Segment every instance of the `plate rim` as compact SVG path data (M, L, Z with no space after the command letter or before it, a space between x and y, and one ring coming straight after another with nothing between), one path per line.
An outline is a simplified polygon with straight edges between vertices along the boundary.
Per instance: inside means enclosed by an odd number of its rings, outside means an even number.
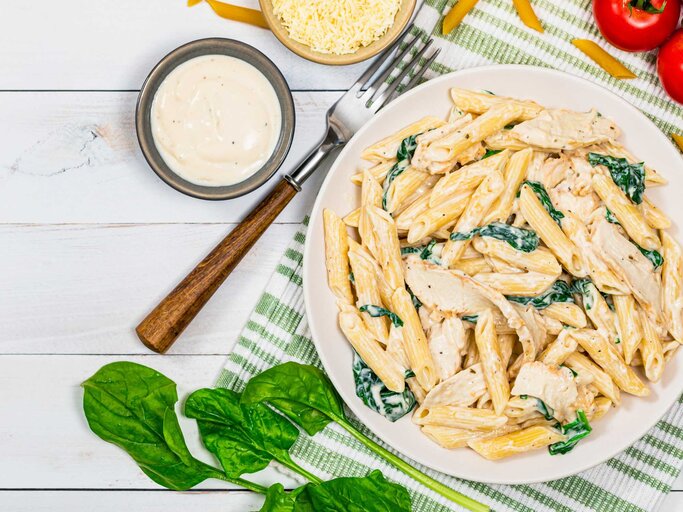
M409 456L399 449L380 432L362 421L357 411L362 409L358 403L347 401L346 393L340 388L327 371L329 362L320 350L322 345L314 324L309 319L308 323L311 333L311 337L322 365L332 384L346 406L374 435L404 458L411 460L425 467L452 477L493 485L525 485L551 481L572 476L597 466L614 457L637 442L667 414L676 401L675 397L669 402L662 413L638 424L636 435L630 436L628 443L611 443L606 455L598 460L577 465L549 479L538 478L520 478L512 480L474 478L461 472L448 471L435 467L420 457ZM436 77L405 93L389 104L393 106L410 101L410 98L422 89L465 75L488 72L494 70L501 71L510 70L552 75L584 83L591 87L601 90L614 98L625 108L656 129L657 137L662 143L666 142L681 163L683 163L683 155L678 154L673 144L659 128L642 111L614 92L599 84L582 77L556 69L520 64L493 64L459 70ZM307 231L320 221L323 206L322 201L333 174L337 171L350 143L363 135L383 115L381 111L358 130L335 158L320 187L313 206ZM308 321L312 302L311 294L314 284L308 285L311 268L310 262L314 250L311 236L306 235L303 255L303 288L305 312ZM683 380L682 378L677 395L683 394Z

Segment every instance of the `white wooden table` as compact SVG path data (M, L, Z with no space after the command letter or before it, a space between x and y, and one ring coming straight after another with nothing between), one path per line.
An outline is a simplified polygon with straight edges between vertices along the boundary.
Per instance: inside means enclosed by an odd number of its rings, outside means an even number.
M0 15L0 511L118 511L122 509L173 512L193 507L207 512L258 510L263 498L213 481L185 494L163 490L146 478L123 452L91 435L82 415L80 383L105 363L123 359L150 365L178 381L180 394L214 382L239 332L300 220L312 205L322 174L315 177L263 237L166 356L153 355L136 338L133 327L271 187L267 186L243 198L226 202L206 202L183 196L163 184L146 166L135 141L133 114L137 91L150 68L167 52L187 41L210 36L230 37L250 43L266 53L281 68L294 92L298 118L294 143L283 170L290 169L322 132L325 110L361 73L362 65L334 69L310 63L285 50L268 31L219 19L204 4L188 10L183 0L95 2L91 0L40 0L32 2L1 2ZM683 510L683 478L679 480L662 511ZM271 468L257 476L265 483L297 483ZM208 459L190 422L184 422L191 449ZM244 5L255 6L256 0L244 0Z

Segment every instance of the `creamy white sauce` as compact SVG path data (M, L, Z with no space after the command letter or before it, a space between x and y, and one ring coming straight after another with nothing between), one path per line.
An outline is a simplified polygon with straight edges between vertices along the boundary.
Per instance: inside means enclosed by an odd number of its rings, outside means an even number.
M154 142L161 156L172 171L189 182L206 186L224 186L242 182L260 169L273 153L279 137L282 121L279 101L273 87L264 75L249 63L227 55L205 55L188 60L169 73L156 92L151 111L151 125Z

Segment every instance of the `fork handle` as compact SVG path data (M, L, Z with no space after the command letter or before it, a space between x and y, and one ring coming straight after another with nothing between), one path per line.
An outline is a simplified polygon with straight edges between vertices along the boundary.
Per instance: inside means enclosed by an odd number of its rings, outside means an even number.
M158 304L136 328L137 336L147 347L156 352L163 353L167 351L260 237L297 193L301 190L301 186L330 152L342 143L330 128L322 141L306 156L292 173L284 177L267 197L237 226Z
M137 335L144 344L153 351L161 353L166 352L241 260L300 189L284 178L276 186L273 191L200 262L146 317L136 328Z

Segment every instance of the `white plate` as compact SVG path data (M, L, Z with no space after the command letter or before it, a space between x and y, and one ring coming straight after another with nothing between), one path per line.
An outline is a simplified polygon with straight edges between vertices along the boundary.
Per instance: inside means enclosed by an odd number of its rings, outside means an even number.
M595 423L592 434L580 442L573 451L565 455L550 456L545 449L495 462L487 461L469 449L445 450L424 436L407 416L395 423L391 423L365 406L355 394L352 372L352 350L337 325L337 311L334 298L326 284L322 220L322 208L330 208L342 216L358 206L360 190L348 180L361 163L360 154L364 148L423 116L430 114L445 118L451 106L448 91L453 86L478 90L486 89L500 95L532 99L544 105L583 111L596 108L604 115L614 120L623 131L622 140L625 146L669 180L669 185L648 191L648 195L674 221L683 218L683 160L667 137L638 110L616 95L593 83L561 72L525 66L500 65L464 70L434 79L407 93L385 108L361 129L346 146L332 167L318 195L309 226L304 258L304 289L307 314L313 338L324 367L340 395L356 416L380 438L404 455L431 468L458 477L487 483L518 484L552 480L572 475L605 461L635 442L647 432L677 399L683 389L683 371L680 355L668 363L662 381L652 387L649 398L638 398L622 393L622 405ZM680 240L675 227L670 232Z

